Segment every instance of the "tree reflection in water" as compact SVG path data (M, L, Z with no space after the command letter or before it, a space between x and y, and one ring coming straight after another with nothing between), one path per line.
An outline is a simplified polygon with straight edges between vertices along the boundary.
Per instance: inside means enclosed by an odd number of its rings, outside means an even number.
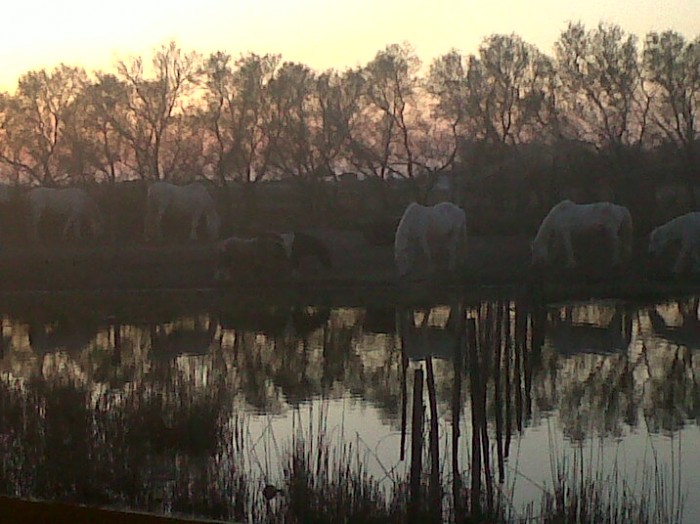
M258 520L299 519L302 511L293 494L315 500L321 513L323 483L333 481L335 506L366 515L369 506L359 507L363 495L376 513L395 520L457 518L485 513L498 517L508 513L504 503L513 443L549 417L556 417L564 436L578 443L598 436L623 438L644 419L650 431L676 431L698 418L696 352L700 346L697 298L647 307L599 301L546 308L530 300L497 300L469 305L459 298L450 305L419 307L341 307L223 302L136 320L114 311L93 309L6 313L2 323L0 410L1 489L4 494L215 517ZM292 419L308 408L324 415L313 432L292 431ZM276 425L273 450L261 450L257 419ZM364 425L345 426L345 408L365 412ZM377 450L395 431L403 436L391 452ZM268 482L282 489L268 500L259 493ZM375 443L351 438L371 429ZM342 496L339 486L352 491L358 500ZM371 471L367 461L370 455L379 468ZM414 396L415 386L426 393Z

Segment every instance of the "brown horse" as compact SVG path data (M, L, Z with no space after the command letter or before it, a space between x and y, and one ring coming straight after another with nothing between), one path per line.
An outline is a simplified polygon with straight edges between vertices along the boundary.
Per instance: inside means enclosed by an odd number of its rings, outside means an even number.
M330 250L321 240L306 233L269 233L253 238L230 237L220 243L218 249L218 258L215 279L221 281L231 281L235 275L243 278L283 280L296 275L304 262L310 258L325 269L330 269L332 265Z

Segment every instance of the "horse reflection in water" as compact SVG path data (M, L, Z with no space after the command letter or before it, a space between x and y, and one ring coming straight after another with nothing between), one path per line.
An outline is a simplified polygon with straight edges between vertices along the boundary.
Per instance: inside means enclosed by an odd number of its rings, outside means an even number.
M571 355L581 353L593 353L604 354L620 352L627 350L632 340L632 317L620 306L580 305L582 306L566 306L550 315L545 330L545 344L556 350L560 355Z
M648 251L652 263L657 263L665 258L669 252L677 253L671 270L674 275L679 275L687 267L693 272L700 272L700 212L691 212L675 218L656 228L650 233Z
M259 408L268 411L277 409L270 403L277 397L269 391L270 385L266 377L270 377L285 395L287 403L309 398L315 392L314 385L307 376L310 338L324 338L315 333L326 325L330 317L330 309L326 307L311 307L292 305L254 306L250 304L235 303L221 309L220 323L226 346L232 345L234 361L242 361L241 366L250 371L245 374L243 389L247 401Z
M210 240L218 239L220 224L220 220L214 200L204 185L198 182L182 186L178 186L167 182L159 181L150 184L147 191L146 206L146 214L144 228L144 236L146 241L163 240L163 221L166 216L171 214L186 218L189 223L189 239L193 241L198 240L198 231L201 220L205 220L207 234Z
M551 249L553 243L560 244L564 250L566 268L571 269L577 267L572 238L575 234L602 235L610 242L613 267L618 266L631 256L633 237L633 224L628 208L607 202L601 202L586 204L577 204L569 200L564 200L553 207L544 218L532 243L532 265L537 268L552 262Z
M245 304L238 304L222 308L219 319L222 330L230 330L236 332L261 334L272 338L283 337L296 337L303 338L325 325L330 317L330 308L324 307L288 306L283 305L262 307L251 307Z
M170 361L180 356L200 356L208 354L212 348L219 346L217 337L218 323L216 319L209 317L205 320L199 318L189 319L184 319L180 323L152 325L150 330L152 355L159 360Z
M462 209L450 202L442 202L433 206L424 206L414 202L407 207L396 230L394 245L394 257L399 278L405 278L412 274L433 275L437 269L453 274L464 260L467 239L466 216ZM438 262L442 260L446 261L443 267L438 267Z
M94 342L98 335L100 328L99 324L92 319L76 317L63 317L47 321L33 320L28 323L28 343L39 360L39 373L46 378L57 373L82 374L76 360L80 354Z
M97 336L99 327L95 324L78 319L63 319L56 321L46 322L30 321L28 333L29 343L36 355L43 355L60 351L72 354L76 354L88 346Z
M364 333L385 334L392 334L396 333L397 327L397 322L396 309L393 307L383 307L370 305L365 308L364 317L362 321L362 329Z
M98 206L94 199L84 190L79 188L68 188L60 189L39 187L30 190L27 196L29 205L30 217L30 234L33 240L38 240L40 236L40 227L42 220L47 214L61 217L65 221L62 230L62 238L67 239L71 235L77 240L82 239L84 229L88 230L94 239L102 233L102 217Z
M433 309L424 309L419 311L421 318L420 323L416 326L416 312L412 310L398 310L396 314L397 330L401 338L404 355L411 361L421 361L431 357L446 360L452 360L460 340L458 313L460 308L450 307L447 320L442 326L430 325L430 320ZM462 324L461 329L465 329Z
M646 309L654 336L677 346L684 346L692 350L700 349L700 319L698 316L698 309L700 305L700 298L694 297L690 299L676 301L675 321L673 326L659 312L656 306Z

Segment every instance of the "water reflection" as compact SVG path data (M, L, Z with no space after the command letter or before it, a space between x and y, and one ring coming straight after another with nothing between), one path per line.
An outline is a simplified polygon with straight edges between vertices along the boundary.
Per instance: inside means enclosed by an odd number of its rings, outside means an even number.
M347 436L372 430L363 444L370 451L398 433L394 449L376 452L377 472L384 476L402 460L409 465L407 500L423 497L421 478L430 477L426 498L431 515L441 506L438 487L449 469L450 498L438 512L458 515L483 502L479 511L495 512L493 485L507 480L514 443L528 440L547 421L555 421L559 432L572 443L598 437L624 440L635 432L674 434L697 422L700 391L697 384L700 329L697 298L647 305L595 302L542 306L524 301L501 300L472 304L431 305L419 308L310 306L297 304L253 304L229 300L135 316L122 308L74 307L5 312L0 335L0 449L3 459L0 481L2 493L167 512L179 511L220 518L263 518L266 505L257 496L255 481L284 483L286 463L282 451L300 429L293 418L305 409L325 412L325 424L338 424ZM346 426L347 402L366 413L356 427ZM278 430L262 450L259 445L272 416ZM542 442L542 457L550 452Z

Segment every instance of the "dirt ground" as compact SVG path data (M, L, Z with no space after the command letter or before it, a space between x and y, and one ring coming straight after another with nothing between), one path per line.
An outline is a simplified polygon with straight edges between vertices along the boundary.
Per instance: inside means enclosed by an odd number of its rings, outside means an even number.
M281 282L276 274L268 278L240 279L224 284L215 281L216 249L214 243L195 243L123 246L105 243L100 245L9 247L0 249L0 292L79 290L106 291L207 288L249 286L256 293L273 293L290 282ZM658 280L650 276L644 260L643 248L639 247L628 267L614 272L593 257L583 255L581 266L594 269L569 273L554 268L545 275L532 273L529 266L529 237L470 237L464 269L458 285L467 289L506 286L513 288L534 282L549 282L551 287L562 292L604 285L610 292L643 293L688 293L695 287L694 282ZM331 248L333 269L325 269L309 261L303 264L299 276L292 284L299 289L318 287L351 289L395 287L397 282L391 246L371 244L361 233L331 230L314 232Z
M8 247L0 250L0 291L69 289L94 289L195 288L215 286L216 250L213 243L191 243L186 244L142 245L121 246L105 244L97 246L66 246ZM345 284L354 282L365 284L394 282L396 278L391 245L370 245L360 233L347 232L317 233L330 247L333 265L332 269L323 269L310 260L303 261L298 280L301 283ZM527 268L528 245L526 239L506 238L472 238L465 272L471 280L512 280L523 276Z

